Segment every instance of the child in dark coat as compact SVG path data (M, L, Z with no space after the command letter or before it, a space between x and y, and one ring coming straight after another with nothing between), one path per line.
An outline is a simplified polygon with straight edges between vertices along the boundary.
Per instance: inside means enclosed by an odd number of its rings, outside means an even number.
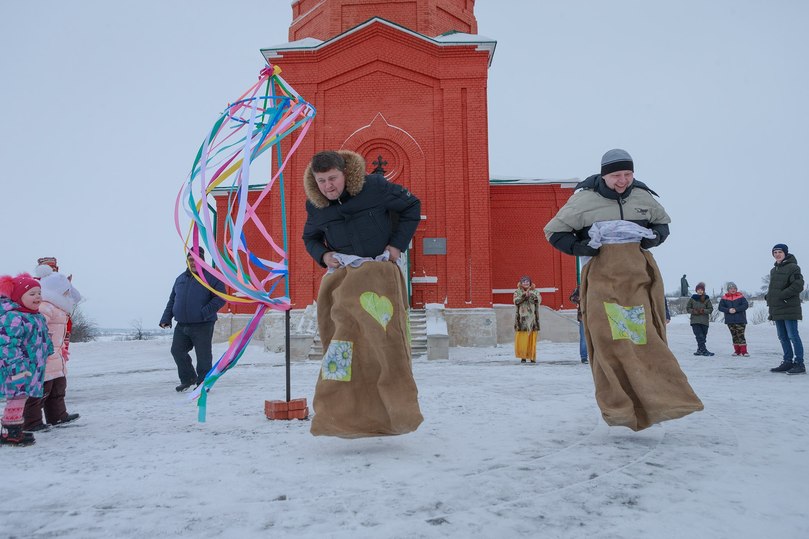
M706 341L710 319L710 315L713 311L713 307L709 297L705 293L705 284L701 282L697 284L695 289L696 293L689 298L686 306L686 310L690 315L690 322L692 330L695 336L698 348L694 355L701 356L714 356L715 354L707 350Z

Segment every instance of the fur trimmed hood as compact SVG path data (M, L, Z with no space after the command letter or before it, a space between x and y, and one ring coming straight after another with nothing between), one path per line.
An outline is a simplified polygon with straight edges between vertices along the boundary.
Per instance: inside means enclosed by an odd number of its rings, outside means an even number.
M345 178L345 191L351 196L355 196L363 189L366 174L365 169L366 165L363 157L353 151L345 150L337 150L337 153L343 157L346 163L346 167L344 172ZM321 209L328 206L330 202L320 191L317 185L310 161L304 174L304 188L307 199L316 208Z

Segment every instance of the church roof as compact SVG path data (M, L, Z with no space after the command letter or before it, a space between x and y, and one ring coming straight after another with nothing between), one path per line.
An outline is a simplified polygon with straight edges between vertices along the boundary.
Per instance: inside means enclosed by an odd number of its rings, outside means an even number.
M476 50L483 50L488 51L490 67L496 46L496 40L481 35L458 32L448 33L432 38L418 33L400 25L379 17L374 17L328 40L324 41L310 37L261 49L262 54L266 60L282 57L282 53L286 51L317 50L342 39L377 22L388 26L438 46L462 46L477 45Z
M557 179L529 178L499 175L495 174L490 177L490 185L543 185L558 184L564 187L574 187L581 181L577 178Z

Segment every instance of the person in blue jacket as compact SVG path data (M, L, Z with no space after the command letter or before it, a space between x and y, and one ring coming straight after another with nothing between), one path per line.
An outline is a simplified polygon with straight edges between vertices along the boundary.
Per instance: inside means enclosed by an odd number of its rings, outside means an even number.
M176 386L176 391L181 392L201 383L212 366L212 339L218 311L227 302L199 282L196 264L190 253L187 257L188 267L175 281L167 304L159 324L161 328L172 328L172 318L178 322L174 331L171 352L177 366L180 385ZM210 287L224 294L226 290L224 284L212 275L203 270L205 279ZM197 364L195 370L189 352L195 350ZM204 249L198 246L200 257L204 258Z

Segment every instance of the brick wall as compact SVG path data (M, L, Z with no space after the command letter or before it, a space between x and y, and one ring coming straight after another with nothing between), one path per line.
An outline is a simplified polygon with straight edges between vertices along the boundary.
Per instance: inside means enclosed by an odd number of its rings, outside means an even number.
M543 228L574 191L557 185L521 185L491 185L492 231L492 289L516 289L520 276L529 274L538 288L559 288L556 292L542 292L543 304L554 309L576 307L567 299L576 286L576 270L575 257L564 254L553 248L544 237ZM494 303L512 303L511 293L494 295Z
M300 0L292 5L293 21L289 31L289 40L293 41L308 37L313 37L325 41L374 17L380 17L427 36L434 37L450 31L477 33L477 24L474 14L474 0Z
M530 273L540 287L560 287L557 293L543 295L545 306L571 308L567 298L576 284L575 259L555 251L544 239L541 229L573 192L558 186L489 186L487 99L488 53L471 46L440 47L388 25L376 23L343 37L316 51L285 52L276 62L282 69L282 76L318 110L313 126L284 173L290 269L290 295L294 308L303 308L315 299L324 270L310 258L300 238L306 218L302 176L312 154L325 149L349 149L364 155L369 172L377 155L382 155L389 180L405 186L422 200L422 217L410 251L410 277L437 281L412 284L412 306L420 307L427 303L445 303L448 308L490 307L493 302L511 303L510 295L492 297L492 289L513 289L520 274ZM293 5L294 21L289 33L318 26L321 38L337 30L346 12L357 18L363 9L401 9L401 17L415 2L419 26L440 25L454 17L468 21L475 32L474 0L394 1L390 2L301 0ZM277 242L282 236L280 199L277 187L259 209L264 222ZM425 255L422 248L425 238L446 238L446 255ZM248 228L248 239L260 255L269 255L269 248ZM252 312L252 307L228 306L234 312ZM219 213L226 211L223 197L216 202ZM523 212L526 202L533 209L529 217ZM282 143L285 156L292 141Z
M413 283L413 305L431 302L447 303L448 307L488 307L491 303L491 292L486 85L488 68L488 52L475 50L475 46L441 47L379 22L344 37L317 51L285 52L276 62L282 69L282 76L318 110L313 126L289 164L285 175L290 246L291 298L297 309L315 300L323 269L308 256L300 239L306 216L301 178L311 155L324 149L351 149L366 157L369 172L373 167L369 162L382 154L391 180L407 187L422 200L422 219L410 253L411 277L436 277L437 283ZM447 237L447 255L423 255L423 239ZM269 197L268 223L274 237L281 237L278 197Z

